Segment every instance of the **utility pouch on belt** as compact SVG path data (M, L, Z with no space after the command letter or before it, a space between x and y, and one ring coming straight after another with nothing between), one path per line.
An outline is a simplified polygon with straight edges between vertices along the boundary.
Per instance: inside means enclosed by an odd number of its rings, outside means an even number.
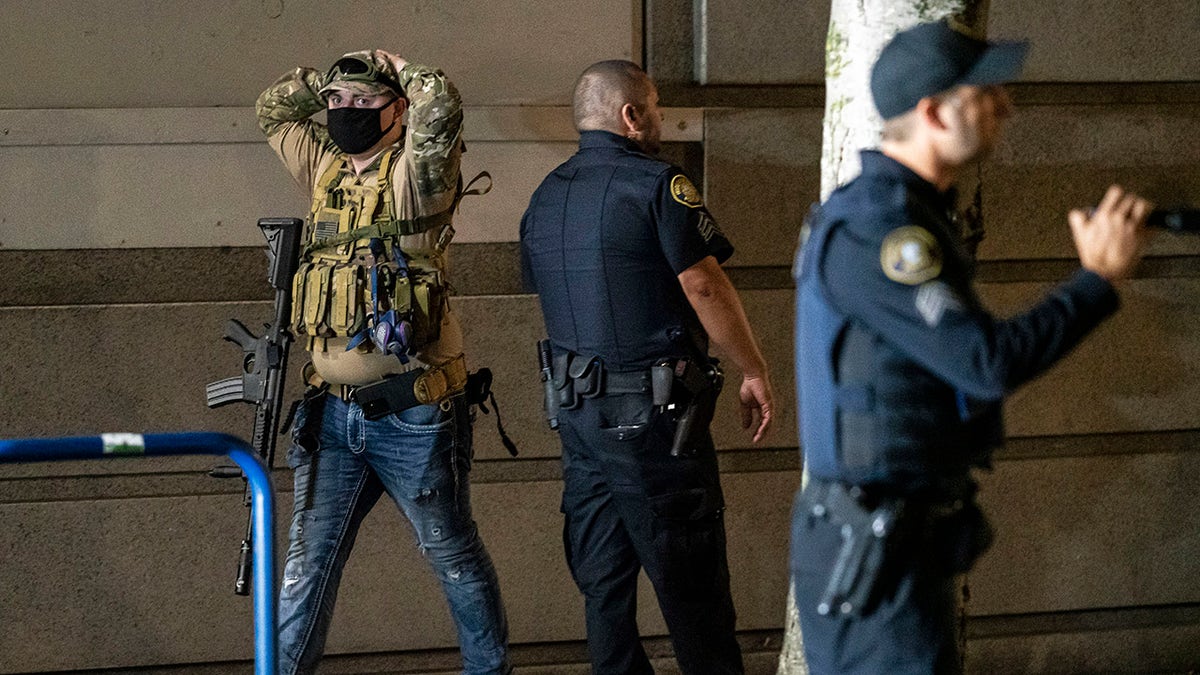
M567 372L569 377L574 383L574 393L581 398L594 398L603 394L604 376L604 369L599 358L594 356L586 359L576 354L568 366Z
M835 525L840 525L842 544L825 588L818 603L817 610L821 615L838 614L852 616L863 616L871 610L884 585L881 581L888 550L894 544L893 537L906 502L899 498L884 498L872 507L866 506L861 488L845 486L839 483L823 483L815 487L819 495L811 507L811 514L816 517L826 518Z
M686 391L689 395L686 406L677 421L676 431L669 454L674 457L691 456L696 454L698 445L702 442L715 413L716 403L724 383L723 372L714 360L700 367L691 361L681 360L676 363L675 374L675 384Z
M573 359L569 352L553 356L553 385L557 395L558 402L556 408L570 410L577 408L581 403L576 395L574 379L569 376L568 369Z

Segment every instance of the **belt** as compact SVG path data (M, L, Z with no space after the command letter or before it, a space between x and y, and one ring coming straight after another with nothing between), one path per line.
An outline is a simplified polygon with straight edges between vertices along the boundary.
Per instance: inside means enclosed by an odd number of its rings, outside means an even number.
M423 373L416 378L413 387L417 400L422 403L436 403L465 389L467 378L467 372L464 355L460 354L447 362L426 368ZM327 383L316 371L310 362L304 369L304 378L309 387L327 387L328 392L347 402L355 401L354 395L360 389L382 383L387 379L363 385L335 384Z
M960 511L967 505L972 503L976 484L968 477L962 477L947 483L956 486L955 490L944 489L940 490L904 490L895 486L880 484L855 485L834 479L811 476L805 489L813 503L821 503L829 500L832 492L844 493L866 507L884 500L902 500L909 504L911 509L935 518L952 516Z
M603 391L606 394L650 393L652 389L650 370L622 372L605 371Z

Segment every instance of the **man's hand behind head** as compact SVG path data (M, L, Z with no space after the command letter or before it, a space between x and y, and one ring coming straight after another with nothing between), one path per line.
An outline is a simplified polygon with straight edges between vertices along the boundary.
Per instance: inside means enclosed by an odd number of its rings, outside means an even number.
M376 49L374 52L375 56L389 63L393 68L397 76L398 77L401 70L407 65L407 61L403 58L397 55L381 49Z
M1082 209L1073 210L1067 215L1082 266L1113 283L1129 277L1140 260L1150 235L1145 225L1146 218L1152 209L1150 202L1113 184L1096 208L1090 212Z

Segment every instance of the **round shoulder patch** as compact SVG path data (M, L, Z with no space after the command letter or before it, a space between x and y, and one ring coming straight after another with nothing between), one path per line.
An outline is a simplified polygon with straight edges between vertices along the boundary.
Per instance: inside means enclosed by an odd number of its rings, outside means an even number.
M703 205L703 201L699 192L687 177L682 174L677 174L671 179L670 188L672 196L676 201L691 208L697 208Z
M880 260L883 271L889 279L907 285L918 285L937 277L941 272L943 260L941 249L934 235L922 227L910 225L894 229L885 236L881 248Z

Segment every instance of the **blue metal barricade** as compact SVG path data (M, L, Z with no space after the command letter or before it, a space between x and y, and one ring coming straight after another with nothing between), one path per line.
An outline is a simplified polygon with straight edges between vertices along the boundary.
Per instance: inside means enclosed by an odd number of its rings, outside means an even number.
M179 433L137 434L127 433L68 438L0 440L0 463L96 459L125 456L168 456L198 454L227 455L239 465L247 477L252 496L254 629L255 633L255 675L275 675L276 667L275 613L274 596L273 499L267 467L248 444L232 435L204 432Z

